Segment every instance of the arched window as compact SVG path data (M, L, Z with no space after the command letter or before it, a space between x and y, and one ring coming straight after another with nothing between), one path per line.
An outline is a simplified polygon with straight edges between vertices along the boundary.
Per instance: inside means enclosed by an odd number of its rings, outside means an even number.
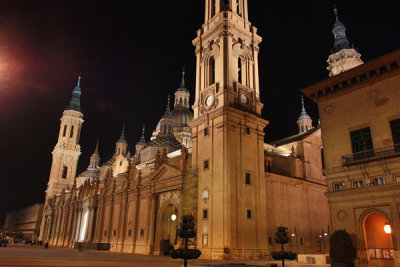
M164 125L164 133L166 133L167 125Z
M118 148L118 154L120 154L120 148Z
M168 133L171 133L171 125L169 125L168 128Z
M67 129L67 125L64 125L63 133L63 137L65 137Z
M304 131L304 127L305 126L301 125L301 133L305 132Z
M185 97L184 102L185 106L187 103L187 99Z
M210 3L211 3L210 12L210 16L211 14L210 18L214 17L215 15L215 9L216 11L215 4L215 0L211 0Z
M309 128L307 124L306 126L306 130L307 132Z
M119 165L122 166L122 162L123 163L121 160Z
M73 137L74 131L74 126L71 126L70 137L71 139Z
M215 83L215 61L214 57L211 57L209 60L209 85L211 85Z
M62 171L62 175L61 178L65 179L67 177L68 167L64 166Z
M182 97L180 97L180 104L182 104L183 100L182 101Z
M238 59L238 83L242 83L242 60L240 56Z
M236 12L240 17L242 15L240 5L240 0L236 0L236 7L237 11L236 9L237 12Z

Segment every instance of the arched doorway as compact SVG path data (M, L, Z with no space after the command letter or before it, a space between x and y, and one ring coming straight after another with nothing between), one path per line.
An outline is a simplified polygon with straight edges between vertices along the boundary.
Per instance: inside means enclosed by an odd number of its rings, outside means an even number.
M391 231L391 226L386 216L381 213L376 212L372 212L367 215L364 221L364 228L365 240L368 258L369 266L389 266L394 265L393 259L394 257L393 245Z
M157 228L157 242L159 246L160 250L160 255L168 255L169 251L178 241L177 233L178 223L178 210L176 206L172 204L168 204L161 210Z

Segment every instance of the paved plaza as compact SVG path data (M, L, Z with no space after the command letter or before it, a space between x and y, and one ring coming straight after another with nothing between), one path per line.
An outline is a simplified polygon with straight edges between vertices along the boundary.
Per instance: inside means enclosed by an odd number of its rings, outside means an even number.
M65 248L55 248L43 249L42 247L21 245L19 246L0 247L0 266L117 266L140 266L179 267L183 266L183 260L175 260L169 257L156 256L138 255L123 253L119 253L95 251L87 251L79 252L78 250ZM189 261L189 266L237 266L266 266L267 263L273 263L273 261L258 260L246 261L221 261L199 260ZM308 265L301 265L289 260L285 266L289 267L294 266L302 267ZM327 267L330 265L312 265L316 267Z
M51 248L47 249L37 246L19 245L19 246L0 247L0 266L83 266L136 266L145 267L149 266L166 267L179 267L183 266L183 260L175 260L169 257L157 256L138 255L123 253L119 253L96 251L86 251L80 252L75 249L49 247ZM189 261L189 266L195 267L206 266L265 266L269 263L277 263L280 267L280 262L276 261L258 260L240 261L221 261L199 260ZM286 261L284 266L291 267L302 267L306 266L321 267L327 267L331 265L307 265L299 264L294 261ZM373 267L383 266L388 267L394 266L392 261L373 262Z

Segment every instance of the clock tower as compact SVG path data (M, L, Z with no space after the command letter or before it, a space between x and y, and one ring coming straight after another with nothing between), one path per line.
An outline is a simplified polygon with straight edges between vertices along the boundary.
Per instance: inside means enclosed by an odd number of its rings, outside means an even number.
M205 0L205 21L193 42L197 59L196 70L196 93L194 106L194 119L189 123L192 130L192 165L199 170L198 189L197 229L198 247L202 249L203 257L216 259L227 258L237 259L256 258L268 254L267 247L266 207L264 161L264 128L269 123L260 116L263 105L260 101L260 94L258 74L258 55L261 38L257 33L257 29L248 21L248 0Z
M79 142L83 119L83 114L81 113L80 102L81 91L80 84L81 77L79 77L78 82L73 91L71 100L68 106L64 111L61 119L58 141L54 148L52 153L53 157L48 186L46 192L46 200L55 195L60 195L63 189L71 189L74 184L76 175L78 160L81 153Z

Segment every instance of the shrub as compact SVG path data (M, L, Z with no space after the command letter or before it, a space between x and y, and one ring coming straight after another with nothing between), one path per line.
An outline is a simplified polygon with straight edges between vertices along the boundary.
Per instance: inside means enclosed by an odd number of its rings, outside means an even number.
M330 256L333 267L334 266L340 263L346 264L346 266L353 266L355 260L357 256L356 252L356 248L350 235L346 230L336 230L330 238Z

